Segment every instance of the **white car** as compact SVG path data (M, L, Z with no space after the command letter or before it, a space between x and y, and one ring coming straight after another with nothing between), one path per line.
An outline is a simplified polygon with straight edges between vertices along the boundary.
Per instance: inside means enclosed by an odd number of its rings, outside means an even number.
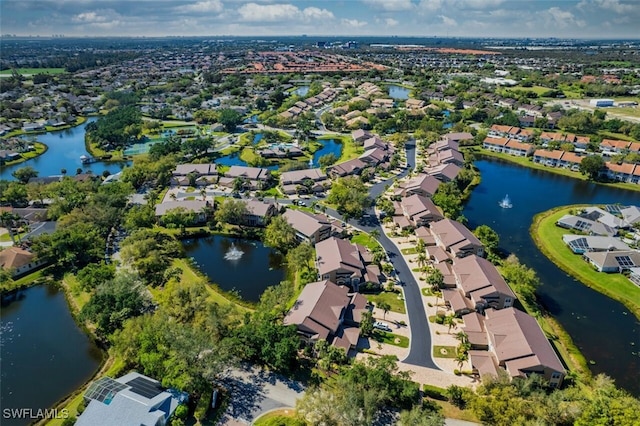
M376 321L373 325L374 328L385 331L390 332L391 330L390 326L384 322Z

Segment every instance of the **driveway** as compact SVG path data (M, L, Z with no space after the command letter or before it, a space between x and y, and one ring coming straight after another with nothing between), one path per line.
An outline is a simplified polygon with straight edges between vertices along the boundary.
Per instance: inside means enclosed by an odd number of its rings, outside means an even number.
M304 395L304 386L300 383L276 374L267 372L255 366L231 370L221 383L229 392L229 404L218 425L233 425L250 424L263 413L278 408L295 407L296 401Z

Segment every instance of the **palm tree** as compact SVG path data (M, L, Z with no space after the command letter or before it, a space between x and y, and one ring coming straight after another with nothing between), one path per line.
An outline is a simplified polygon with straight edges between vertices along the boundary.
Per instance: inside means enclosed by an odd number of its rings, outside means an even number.
M13 228L16 221L20 220L19 216L11 212L5 211L0 214L0 224L8 230L12 242L15 246L15 236L13 232Z
M469 356L467 352L464 352L458 351L456 355L456 361L458 364L459 370L461 370L464 364L469 358Z
M377 304L379 309L383 310L383 319L386 319L386 314L391 308L390 304L384 301L382 301Z
M428 260L425 252L419 252L417 260L419 269L425 273L425 278L426 280L426 276L427 268L425 268L427 260Z
M369 232L371 233L369 233L372 238L377 240L380 236L380 231L378 229L374 229Z
M450 331L453 326L453 328L457 327L457 325L455 319L455 314L449 314L451 315L447 315L444 319L443 324L448 326L448 334L450 334Z
M200 194L203 198L203 201L206 201L207 192L205 188L202 188L200 192Z

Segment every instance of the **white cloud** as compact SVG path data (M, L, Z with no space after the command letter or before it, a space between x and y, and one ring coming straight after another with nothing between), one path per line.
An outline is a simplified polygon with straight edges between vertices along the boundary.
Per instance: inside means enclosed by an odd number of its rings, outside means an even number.
M575 15L569 11L563 10L558 7L552 7L542 12L542 13L548 27L553 27L563 29L576 26L582 28L586 26L586 21L576 19Z
M505 0L457 0L455 4L457 8L465 9L463 8L476 9L482 9L493 8L498 6L505 2Z
M310 7L300 10L297 6L290 4L272 4L264 5L253 3L249 3L239 7L238 12L242 21L251 22L278 22L300 20L307 22L314 20L327 19L333 19L335 18L332 12L326 9L322 9L315 7Z
M411 10L414 6L411 0L363 0L364 3L374 8L386 11L404 11Z
M386 26L391 27L397 26L399 23L400 22L392 18L386 18L384 22L385 22Z
M85 12L76 15L72 17L72 21L76 23L90 23L103 22L107 20L107 16L101 15L97 12Z
M422 9L429 11L434 11L438 10L442 7L443 3L443 0L421 0L419 4L419 8Z
M611 10L619 14L623 14L631 12L640 10L640 5L636 4L635 5L631 4L626 4L622 3L618 0L596 0L597 5L604 9Z
M195 12L204 13L209 12L218 13L222 11L224 7L220 0L207 0L194 3L183 6L179 6L175 8L185 12Z
M437 16L442 20L442 23L446 26L453 27L457 26L457 22L455 19L442 15Z
M340 23L344 26L348 26L354 28L360 28L366 26L368 23L365 21L360 21L356 19L342 19Z

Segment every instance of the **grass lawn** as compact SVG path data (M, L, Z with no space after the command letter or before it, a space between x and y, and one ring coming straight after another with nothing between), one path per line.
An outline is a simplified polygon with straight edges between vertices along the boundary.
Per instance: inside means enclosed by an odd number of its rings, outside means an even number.
M372 251L379 247L381 247L377 240L376 240L369 234L362 232L354 232L354 233L351 239L351 242L362 245Z
M5 163L5 166L8 166L16 164L21 163L30 159L36 158L46 152L48 148L45 144L38 142L33 143L35 149L36 150L20 154L20 158Z
M553 90L553 89L541 86L523 87L525 86L515 86L511 87L508 87L510 88L502 91L504 92L508 91L519 92L533 92L537 94L538 95L542 95L542 94L547 92Z
M479 424L479 419L474 415L472 411L468 409L462 410L447 401L442 401L429 398L434 402L442 408L442 413L445 418L451 418L465 421L474 422Z
M375 330L372 335L372 339L376 341L381 343L388 344L396 346L403 348L409 348L409 338L404 336L397 335L389 332L384 332L379 330Z
M408 255L413 254L417 254L417 251L415 247L410 247L412 248L407 248L401 249L402 254Z
M240 155L240 159L248 163L251 163L257 159L258 157L255 152L252 148L246 147L241 151Z
M541 213L535 217L530 232L538 248L552 261L559 267L586 285L622 303L633 312L636 317L640 319L640 288L632 283L622 274L610 274L597 272L594 268L582 259L580 255L575 254L562 242L562 235L569 233L568 230L555 226L557 219L577 206L569 206Z
M440 358L448 358L452 359L456 357L457 352L456 347L452 346L442 346L434 345L433 348L433 357Z
M640 109L636 108L628 107L607 107L605 112L611 112L611 113L623 115L635 117L640 117Z
M66 285L69 291L67 293L70 298L71 303L74 305L74 309L78 312L82 309L85 304L90 300L91 294L82 290L79 282L76 276L71 273L68 273L64 275L63 284Z
M29 75L40 74L59 74L67 72L64 68L18 68L16 71L21 75L25 76ZM12 69L7 69L9 70L4 70L0 71L0 75L12 75Z
M364 294L368 301L373 303L377 306L379 302L384 302L388 303L391 308L390 311L399 313L404 314L406 313L404 302L405 301L398 298L401 297L401 293L391 292L387 292L385 291L378 294Z
M296 417L296 411L293 409L289 409L285 408L269 412L257 418L252 424L256 426L305 426L306 424L304 421Z
M326 135L320 139L333 139L337 141L342 141L342 151L341 155L339 159L336 163L344 162L358 157L364 152L364 148L355 144L351 137L347 136L333 135Z

